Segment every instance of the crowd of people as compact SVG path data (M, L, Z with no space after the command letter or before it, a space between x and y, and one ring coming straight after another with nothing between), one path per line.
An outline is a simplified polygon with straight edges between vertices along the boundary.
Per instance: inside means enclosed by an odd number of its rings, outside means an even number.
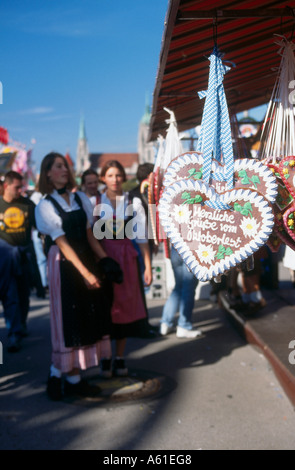
M175 286L164 306L159 327L152 326L149 322L145 291L152 283L152 257L156 250L155 244L149 239L147 231L147 200L140 190L141 183L153 170L153 164L139 165L137 175L138 187L129 192L124 190L126 175L123 166L116 160L108 161L101 170L100 175L91 168L85 171L79 188L65 157L59 153L51 152L42 160L38 184L32 194L23 194L24 177L16 171L8 171L1 185L0 210L0 298L2 302L8 338L7 345L8 352L19 352L23 339L28 333L27 324L32 288L36 289L36 296L44 298L49 295L51 343L52 350L47 383L47 394L53 400L60 400L67 395L95 396L101 391L82 378L82 371L94 366L99 366L100 375L105 378L128 375L128 368L125 360L126 342L129 337L153 338L159 335L166 336L174 330L176 314L179 313L176 331L177 338L199 338L203 332L193 328L192 318L197 280L188 269L176 251L171 246L171 264L175 280ZM259 273L254 272L255 280L250 282L250 274L245 276L245 292L254 287L255 293L250 300L260 302Z
M133 209L137 215L135 227L131 227L133 212L127 216L126 206L130 204L129 192L123 192L123 184L126 180L125 169L116 161L108 162L101 171L100 179L94 170L89 169L82 175L81 188L77 187L72 171L63 155L53 152L43 157L38 184L32 194L23 194L24 180L20 172L8 171L4 178L0 200L0 265L1 275L0 292L8 338L7 347L8 352L19 352L24 337L28 334L27 323L32 288L36 288L36 296L44 298L48 292L50 305L50 324L52 351L47 383L47 393L52 400L60 400L66 395L76 394L84 396L94 396L100 391L81 378L81 371L99 365L102 377L123 376L129 374L124 356L127 338L137 336L145 338L157 336L156 329L149 325L144 290L152 281L151 252L147 237L146 216L139 195L132 197ZM140 270L139 252L144 268ZM103 211L95 213L94 208L100 207ZM125 236L128 225L131 237ZM103 191L99 191L99 185L103 185ZM105 212L111 214L106 220Z

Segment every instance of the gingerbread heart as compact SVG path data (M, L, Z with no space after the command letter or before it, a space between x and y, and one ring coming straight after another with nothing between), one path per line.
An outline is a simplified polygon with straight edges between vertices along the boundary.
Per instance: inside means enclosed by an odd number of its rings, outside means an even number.
M162 187L163 174L163 170L158 167L154 173L153 184L153 192L156 205L158 205L160 196L160 192Z
M266 244L272 253L276 253L279 251L280 247L282 244L282 239L276 232L274 228L268 239L266 243Z
M148 178L149 185L148 186L148 203L149 221L151 224L152 232L154 241L156 246L160 243L159 242L157 234L156 223L156 207L154 193L154 174L155 173L151 172Z
M293 198L295 197L295 156L287 156L280 161L279 166L279 171L281 178L282 179Z
M163 181L163 186L166 187L178 180L188 178L198 179L202 179L202 173L203 157L201 153L190 151L182 154L173 159L168 166L164 174Z
M279 226L277 225L276 225L273 230L273 233L279 237L285 245L287 245L293 250L295 250L295 242L294 240L288 233L285 229L284 225Z
M285 179L282 175L283 171L280 168L280 163L275 164L273 163L267 163L267 167L272 171L273 175L276 179L278 187L278 193L275 201L275 205L279 210L275 210L276 214L283 211L292 203L293 199L292 195L286 185ZM278 222L281 223L282 221L282 216Z
M283 221L285 229L291 238L295 241L295 204L293 204L284 212L283 217Z
M268 166L257 160L245 158L246 159L237 159L234 163L234 185L235 189L240 188L251 188L260 193L268 200L271 202L275 202L278 193L277 180Z
M275 201L277 194L277 181L271 170L260 161L245 158L235 160L234 165L234 173L235 189L240 188L246 189L251 188L260 193L271 202ZM163 186L166 187L176 181L185 178L192 178L198 180L202 179L202 173L203 157L200 153L194 152L187 152L175 158L168 166L164 175ZM226 191L226 182L224 176L224 166L215 160L212 160L212 179L210 183L218 192Z
M181 179L165 188L159 204L159 212L162 225L168 237L189 268L199 280L206 281L226 272L248 258L256 251L265 244L272 231L274 220L273 212L269 203L262 195L252 190L235 189L219 194L210 186L204 182L190 179ZM230 209L222 210L217 208L209 207L204 203L209 200L217 206L227 205Z
M283 173L283 166L280 170L280 162L274 163L268 162L267 165L272 172L277 181L277 196L273 205L273 209L275 220L275 225L273 229L273 232L269 239L267 243L272 252L277 252L282 242L292 247L294 246L293 240L285 229L284 224L283 218L285 210L289 208L293 201L293 197L286 185L286 181L282 175Z

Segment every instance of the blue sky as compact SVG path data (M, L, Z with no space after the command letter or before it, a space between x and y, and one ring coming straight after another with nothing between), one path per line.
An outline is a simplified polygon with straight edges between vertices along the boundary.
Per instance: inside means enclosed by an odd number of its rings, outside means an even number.
M68 151L75 162L80 118L84 116L88 143L90 152L137 152L137 136L139 122L144 113L147 95L151 106L158 66L168 0L1 0L0 26L2 39L0 77L3 89L3 102L0 106L0 126L7 128L11 139L33 148L33 157L38 172L41 159L52 149L64 154ZM250 115L262 120L264 112L256 115Z
M52 150L70 154L75 161L80 117L84 116L88 143L90 152L136 152L138 125L144 113L147 94L151 105L155 83L168 0L5 0L1 1L0 25L2 40L0 78L3 89L3 102L0 107L0 126L6 127L13 141L23 142L29 149L33 138L36 142L33 146L33 158L38 165L45 154Z

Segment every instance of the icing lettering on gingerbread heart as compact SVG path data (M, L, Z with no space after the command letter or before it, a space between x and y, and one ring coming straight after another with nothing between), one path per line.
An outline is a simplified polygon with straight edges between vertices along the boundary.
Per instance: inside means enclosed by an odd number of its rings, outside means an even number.
M189 268L199 280L206 281L229 270L246 259L265 244L272 231L274 220L272 209L268 201L260 194L252 190L235 189L219 194L210 186L204 182L190 179L182 179L165 188L159 204L159 211L161 223L168 237ZM228 205L230 209L223 210L209 207L205 204L208 200L217 205Z

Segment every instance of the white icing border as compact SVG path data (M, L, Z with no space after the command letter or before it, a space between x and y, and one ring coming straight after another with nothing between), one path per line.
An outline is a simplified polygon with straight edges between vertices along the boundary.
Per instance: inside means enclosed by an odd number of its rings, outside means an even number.
M196 153L192 153L186 152L176 157L168 166L164 174L163 183L163 187L166 187L175 182L179 179L177 175L178 175L179 170L189 164L203 165L203 155Z

